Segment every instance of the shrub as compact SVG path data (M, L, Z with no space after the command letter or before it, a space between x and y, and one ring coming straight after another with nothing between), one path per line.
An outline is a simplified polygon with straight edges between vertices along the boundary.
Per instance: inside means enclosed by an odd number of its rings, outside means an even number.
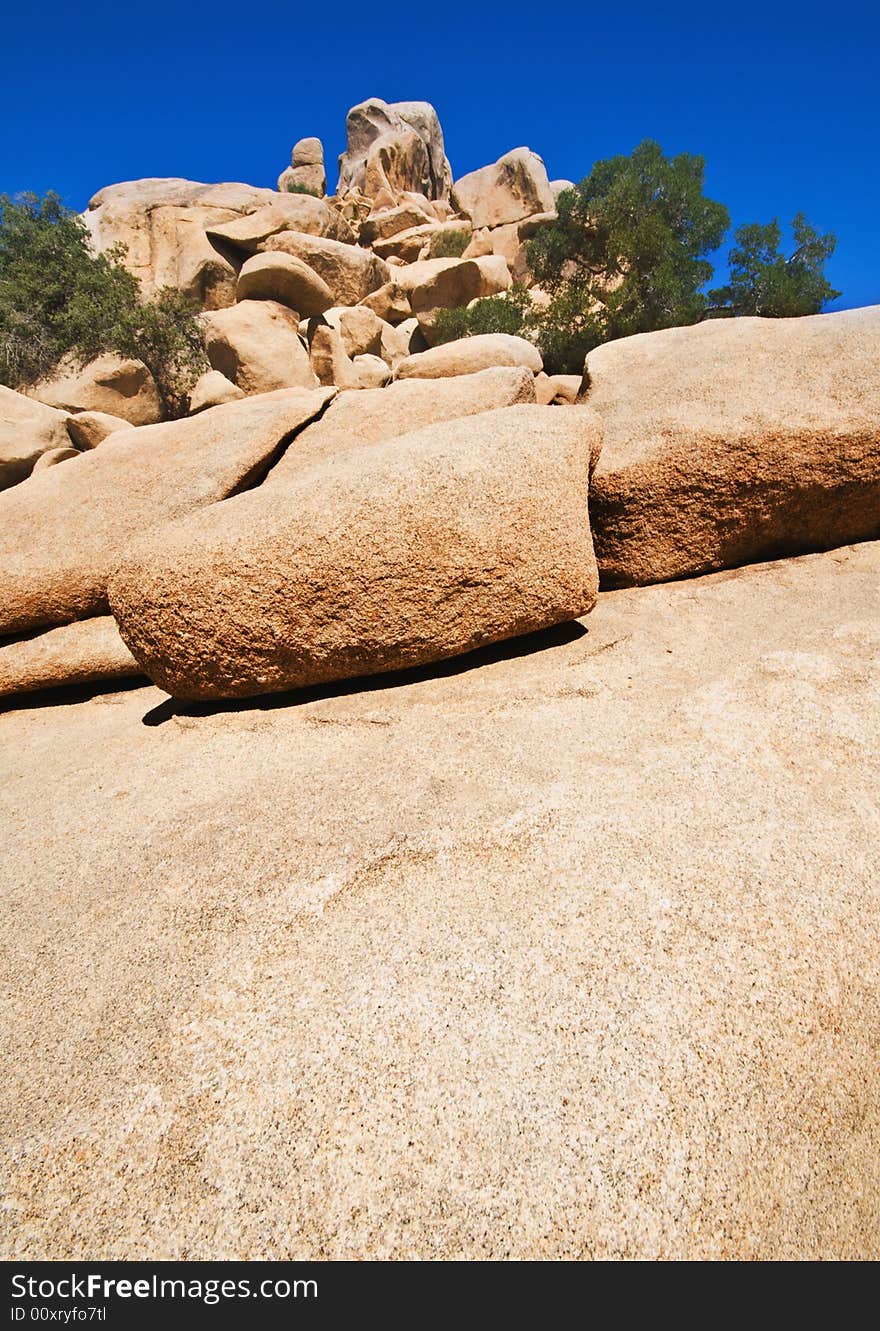
M285 190L290 193L306 195L317 198L321 197L320 193L316 190L301 183L293 181L288 181L285 186Z
M515 285L505 293L479 299L470 306L438 311L435 326L435 335L441 343L468 336L489 333L506 333L521 336L525 335L531 301L525 287Z
M766 225L752 224L738 228L734 235L734 245L729 257L730 279L727 285L708 292L713 305L712 314L774 317L793 317L820 313L826 302L842 294L832 288L824 276L824 263L834 253L837 238L832 234L820 236L801 213L791 223L796 248L788 259L780 252L781 232L777 219Z
M436 232L431 240L429 248L429 257L434 259L443 258L460 258L471 242L471 235L468 231L448 229Z
M154 376L167 415L178 416L186 410L186 394L199 373L207 366L194 309L180 291L166 288L149 301L140 301L138 280L121 265L124 252L119 246L98 256L91 252L88 233L81 219L65 207L55 193L42 197L27 193L15 200L0 195L0 382L16 389L51 374L63 357L70 355L81 365L107 350L142 360Z

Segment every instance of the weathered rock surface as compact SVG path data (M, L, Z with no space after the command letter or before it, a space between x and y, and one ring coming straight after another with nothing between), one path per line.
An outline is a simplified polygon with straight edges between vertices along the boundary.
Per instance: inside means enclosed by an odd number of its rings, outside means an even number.
M431 199L444 198L448 195L452 181L451 169L445 155L442 131L434 108L424 102L405 102L389 104L378 98L373 98L352 108L346 117L347 149L340 157L338 194L356 191L374 199L384 192L394 197L403 192L415 192Z
M501 333L476 335L440 345L406 358L399 363L395 371L395 378L437 378L474 373L495 366L524 366L536 373L542 369L541 355L534 346L523 338Z
M113 616L103 615L60 626L21 640L0 643L0 697L62 686L86 684L102 680L137 676L142 672L121 639Z
M67 431L72 444L80 450L88 450L96 447L111 434L120 429L130 429L130 422L113 414L97 411L84 411L68 416L67 421Z
M571 404L576 401L581 391L583 383L582 375L558 375L548 376L542 373L536 376L535 383L536 398L539 404Z
M217 370L211 370L204 373L195 384L189 398L189 414L195 414L206 409L241 399L246 396L242 389Z
M455 182L452 199L458 210L470 218L474 228L494 227L517 222L532 215L553 212L555 200L542 159L527 147L512 149L495 163L465 175Z
M587 357L588 403L602 415L606 443L594 478L593 517L601 574L607 586L647 583L878 537L880 528L880 306L808 318L722 320L633 337L604 345Z
M337 210L321 199L299 194L282 194L253 212L207 228L208 239L246 254L255 254L260 243L278 232L289 230L325 237L354 244L355 234Z
M306 317L317 315L334 305L334 294L316 271L303 261L286 252L258 253L245 262L240 272L236 289L237 300L268 299L284 304Z
M299 337L297 314L278 302L267 300L247 300L220 311L208 312L201 316L205 338L206 353L211 366L248 394L260 394L287 387L313 388L318 383L310 367L308 351Z
M52 468L0 496L0 634L16 633L46 624L61 623L107 610L106 584L135 537L159 524L215 502L254 482L273 462L294 432L319 413L332 395L325 391L296 391L224 405L188 419L118 432L70 465Z
M326 194L326 177L324 164L323 147L320 139L315 137L302 138L294 145L291 156L291 164L278 179L278 190L284 192L292 186L305 188L322 197Z
M48 450L40 455L34 465L32 475L63 462L80 457L80 451L71 446Z
M123 638L150 677L177 697L214 698L246 696L432 662L576 617L593 607L597 585L588 518L588 466L592 434L599 436L594 416L531 406L518 406L438 424L380 445L336 455L292 474L289 483L232 499L216 512L166 526L123 563L110 583L110 602Z
M135 426L157 423L162 419L162 404L154 379L145 365L139 360L122 357L112 353L104 353L82 367L71 361L62 362L56 375L29 388L28 395L45 404L67 412L95 411L118 417Z
M429 214L426 200L424 206L414 203L404 203L391 208L372 213L360 224L360 239L362 243L371 245L391 238L396 235L420 226L433 219Z
M356 246L292 231L284 231L271 236L259 246L260 250L266 252L280 251L294 256L312 268L328 286L333 296L333 304L354 305L390 280L391 272L387 265L370 251Z
M168 712L152 686L63 706L0 715L0 937L10 1001L0 1057L4 1254L11 1260L253 1259L876 1259L878 1211L880 914L876 885L880 732L876 679L880 546L873 545L679 583L601 595L583 636L499 649L482 659L279 706Z
M307 466L349 450L382 442L438 423L518 404L535 402L534 376L525 368L495 368L475 374L439 380L402 380L382 389L340 393L321 416L304 429L271 470L263 484L267 487L284 482Z
M469 304L472 300L500 293L511 286L512 278L502 257L490 256L477 259L454 261L411 289L410 301L413 312L418 315L441 308L456 308Z
M0 385L0 491L15 485L30 475L37 460L43 453L66 446L69 442L66 413L42 404L25 395Z

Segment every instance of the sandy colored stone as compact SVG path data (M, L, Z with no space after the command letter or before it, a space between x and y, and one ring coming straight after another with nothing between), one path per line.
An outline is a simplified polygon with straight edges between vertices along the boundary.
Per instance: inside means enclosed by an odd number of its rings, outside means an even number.
M550 635L412 676L234 709L173 708L155 687L0 716L0 931L8 1009L0 1043L3 1253L10 1260L506 1260L613 1259L874 1260L878 1257L880 908L876 878L880 733L877 687L880 546L873 545L674 584L603 594L579 638Z
M269 237L259 246L262 253L279 251L292 255L312 268L327 285L332 293L332 305L354 305L389 281L391 274L386 264L369 250L353 245L291 231L283 231Z
M408 290L391 280L363 299L362 305L376 313L383 321L395 326L411 318L412 312Z
M392 372L387 363L379 356L369 353L364 353L353 356L352 362L357 378L359 388L365 390L372 390L380 388L389 383Z
M308 137L299 140L294 146L291 155L291 164L278 180L278 188L281 192L291 184L305 187L322 197L326 192L326 179L322 141L316 137Z
M67 431L70 439L75 447L81 450L88 450L96 447L111 434L120 429L130 428L130 424L127 420L109 413L97 411L83 411L69 416L67 420Z
M298 312L300 316L310 317L319 314L334 305L334 297L329 287L310 266L287 252L258 253L245 262L239 274L236 290L236 300L267 299L277 301Z
M445 197L449 192L452 182L452 173L445 155L442 131L434 108L425 102L386 103L381 98L372 98L350 109L346 122L347 147L340 157L338 195L355 191L371 199L395 202L402 193L414 192L431 199Z
M46 624L62 623L106 610L106 582L136 536L157 525L217 501L256 482L272 464L295 432L321 411L331 395L326 391L294 391L227 404L187 419L118 432L68 466L51 468L0 496L0 634L16 633Z
M67 414L0 385L0 491L17 484L28 477L41 454L54 449L65 447L69 441L67 430Z
M248 214L207 228L207 237L222 248L225 244L247 254L255 253L260 243L279 231L292 230L352 243L356 240L354 233L338 211L322 199L300 194L282 193L273 197L273 201Z
M189 413L195 414L206 409L240 399L246 396L242 389L217 370L211 370L204 373L195 384L189 397Z
M48 450L40 455L34 465L32 475L51 467L56 466L62 462L76 458L80 456L80 451L74 447L69 446Z
M207 356L211 366L248 394L260 394L287 387L315 388L317 382L310 366L308 351L299 337L297 314L278 302L267 300L247 300L220 311L208 312L201 316Z
M321 417L307 426L280 458L263 483L265 487L284 483L304 468L342 452L383 442L442 422L535 400L534 379L530 371L520 367L490 369L477 374L439 380L401 380L382 389L339 393Z
M535 381L536 400L541 404L573 404L577 399L583 384L583 378L579 375L558 375L548 376L542 372L536 376Z
M311 368L318 383L327 386L335 386L341 389L355 389L360 386L357 372L351 359L348 355L338 329L328 324L315 320L311 329L309 353Z
M441 423L381 444L337 454L291 475L288 483L231 499L215 513L168 525L124 560L110 584L110 603L123 638L150 678L179 698L239 697L421 665L570 619L590 611L597 587L587 508L591 435L599 435L594 416L531 406L516 406Z
M142 672L121 639L113 616L103 615L52 628L20 640L0 642L0 697L69 685L78 685L138 675Z
M524 366L536 374L543 367L540 354L535 347L524 339L512 335L496 333L478 335L456 340L408 357L399 363L395 371L395 378L440 378L473 373L496 366Z
M410 293L410 301L413 312L417 314L441 308L455 308L467 305L475 299L500 293L511 286L511 278L506 264L501 257L489 256L484 258L455 261L413 288Z
M527 147L512 149L495 163L465 175L455 182L452 196L456 208L470 218L475 229L514 223L532 215L553 212L555 200L542 159Z
M324 317L339 330L347 354L352 357L365 354L378 354L381 348L383 333L392 331L391 327L370 309L364 306L344 307L324 312Z
M426 199L420 203L404 203L391 208L372 212L360 225L360 239L363 244L373 245L401 233L423 225L431 219Z
M587 357L588 403L601 414L605 427L605 446L594 478L593 519L601 574L607 586L648 583L879 536L880 526L880 305L871 308L797 319L734 319L643 335L606 344Z
M45 404L67 412L96 411L122 419L134 426L152 424L161 420L163 413L161 400L152 374L141 361L105 352L83 366L70 359L63 361L55 375L28 388L26 394Z

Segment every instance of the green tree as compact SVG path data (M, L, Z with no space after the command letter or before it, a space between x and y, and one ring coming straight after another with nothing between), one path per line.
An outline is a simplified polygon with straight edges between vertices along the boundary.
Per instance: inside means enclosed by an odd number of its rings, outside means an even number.
M69 355L82 364L106 350L143 360L154 376L167 415L176 416L185 412L187 391L207 363L194 310L181 292L165 288L149 301L141 301L138 280L121 265L124 252L119 246L101 255L92 254L87 230L80 217L66 208L54 192L41 197L28 193L14 200L0 195L0 383L19 388L51 374L62 358Z
M803 213L799 213L792 222L795 248L788 258L780 250L782 235L777 219L765 225L754 223L737 228L729 258L730 278L728 284L708 292L713 308L710 313L772 317L794 317L819 313L825 304L841 294L832 288L824 275L824 264L836 248L836 237L832 234L820 235L809 223Z

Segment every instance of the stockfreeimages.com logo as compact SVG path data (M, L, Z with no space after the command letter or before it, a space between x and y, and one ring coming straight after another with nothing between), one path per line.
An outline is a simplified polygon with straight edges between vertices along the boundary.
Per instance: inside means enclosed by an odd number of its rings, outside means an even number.
M253 1282L249 1279L229 1279L167 1278L156 1275L137 1279L108 1277L97 1271L79 1276L75 1274L55 1278L44 1278L15 1274L11 1278L12 1298L34 1301L69 1302L87 1300L94 1304L120 1299L163 1300L197 1300L209 1306L226 1299L264 1298L269 1299L318 1299L318 1281L274 1278ZM76 1308L75 1313L76 1320L88 1320L90 1309ZM22 1320L26 1310L20 1306L13 1309L13 1320Z

